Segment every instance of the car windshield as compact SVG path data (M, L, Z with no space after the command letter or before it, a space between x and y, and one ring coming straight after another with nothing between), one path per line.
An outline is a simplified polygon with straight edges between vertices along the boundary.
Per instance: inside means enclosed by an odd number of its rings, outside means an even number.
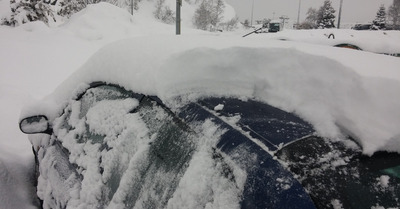
M287 145L277 152L276 156L287 165L292 172L296 175L300 181L310 194L318 208L329 208L333 206L335 202L340 203L345 208L370 208L377 205L385 207L395 207L399 205L400 189L400 155L396 153L378 152L371 157L363 156L359 147L351 140L339 141L335 142L315 136L310 136Z
M91 196L80 200L82 204L91 204L102 206L129 208L164 208L168 205L186 204L187 208L202 207L214 199L224 200L226 205L237 206L240 202L240 194L243 189L243 181L236 181L244 176L233 174L235 165L227 164L225 158L214 146L219 134L210 136L217 138L209 139L196 133L164 106L152 98L143 95L135 94L113 85L100 85L89 89L70 104L56 121L55 127L57 139L57 144L62 144L62 151L69 159L81 180L74 187L91 194ZM203 178L207 182L195 191L190 190L191 186L186 184L198 178ZM92 199L99 199L95 204ZM73 204L72 200L65 204ZM226 200L228 194L230 202Z

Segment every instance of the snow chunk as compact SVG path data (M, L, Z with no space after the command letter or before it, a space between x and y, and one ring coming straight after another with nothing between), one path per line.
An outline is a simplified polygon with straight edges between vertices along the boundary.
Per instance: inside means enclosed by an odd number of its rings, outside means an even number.
M224 105L222 104L218 104L218 105L214 107L214 111L221 111L224 107Z
M139 102L134 99L126 99L122 101L117 101L107 100L101 101L89 110L86 116L87 118L86 122L89 126L91 132L100 135L116 135L126 129L125 124L121 120L126 113L138 106Z
M385 188L386 188L390 185L389 184L390 177L386 175L382 175L381 177L380 175L379 181L379 185Z
M343 209L343 205L342 204L339 200L335 199L331 201L331 203L334 209Z

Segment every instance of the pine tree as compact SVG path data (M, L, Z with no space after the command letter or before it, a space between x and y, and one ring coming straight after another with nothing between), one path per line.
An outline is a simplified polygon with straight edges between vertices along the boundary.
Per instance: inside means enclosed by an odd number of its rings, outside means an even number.
M335 9L332 7L331 2L330 0L325 0L323 6L322 5L318 11L318 17L317 22L318 28L334 28L335 26L334 21L335 23L335 17L334 12L335 14Z
M373 27L377 29L385 29L386 21L386 10L384 6L385 5L381 5L377 12L376 17L373 21Z
M7 18L2 19L2 24L13 26L17 26L28 22L35 21L42 21L48 23L51 18L55 21L54 16L54 11L51 7L50 2L46 2L46 3L42 0L23 0L19 1L11 0L10 3L12 13L10 17L5 17Z
M61 1L60 4L61 9L58 11L58 15L69 18L70 17L75 13L80 11L81 10L86 7L86 2L82 0L63 0L65 1Z

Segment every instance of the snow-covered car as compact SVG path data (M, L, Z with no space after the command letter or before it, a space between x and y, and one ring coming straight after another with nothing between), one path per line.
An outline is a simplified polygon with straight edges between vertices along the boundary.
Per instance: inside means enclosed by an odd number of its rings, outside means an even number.
M399 57L400 55L400 31L393 31L371 30L366 31L364 30L338 29L317 29L313 30L284 30L276 34L271 33L260 35L267 39L276 39L280 40L302 42L314 44L348 48L353 49Z
M324 57L307 54L291 47L271 48L259 46L258 42L236 41L213 37L196 37L196 42L190 37L148 37L116 42L100 50L79 70L56 89L54 93L37 104L27 107L21 114L20 129L29 136L35 154L37 167L37 194L43 208L341 208L399 207L400 203L400 155L396 146L384 146L393 142L398 129L386 127L384 136L363 122L367 104L359 111L357 101L368 103L373 95L357 86L361 78L339 63ZM340 91L355 95L359 98L341 98ZM339 78L340 86L334 89L329 81ZM364 88L380 89L375 85L380 82L375 80L373 86L359 84ZM392 123L398 120L395 114L384 118ZM291 55L291 60L281 59L283 55ZM385 106L385 110L395 109L390 104ZM368 123L382 130L377 124L372 121ZM377 142L367 136L380 137ZM329 104L328 97L338 104Z
M352 29L357 30L372 30L373 26L372 24L357 24L353 27L352 28Z

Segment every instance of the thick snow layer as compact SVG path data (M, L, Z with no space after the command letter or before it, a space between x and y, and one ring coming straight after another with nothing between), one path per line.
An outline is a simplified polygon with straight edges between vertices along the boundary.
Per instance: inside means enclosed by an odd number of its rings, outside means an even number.
M299 115L311 123L321 135L334 138L349 134L357 139L363 147L365 154L371 154L378 150L399 151L400 101L397 96L400 89L400 72L393 79L366 76L362 74L364 69L359 69L357 64L353 65L349 63L343 64L337 61L355 58L369 62L370 53L325 47L318 57L303 51L312 51L313 46L288 42L266 41L262 45L255 39L248 40L198 36L187 36L181 37L165 36L130 39L110 44L95 54L86 64L59 87L47 100L59 104L69 100L77 86L96 81L102 81L119 84L135 92L158 96L167 102L173 103L173 99L178 96L184 99L191 100L198 97L214 95L225 96L253 97ZM395 71L400 63L398 58L380 55L372 55L378 59L386 59L390 61L385 64L385 68ZM333 59L328 58L331 51L347 53L345 58L338 56ZM60 109L56 109L54 113L46 112L51 117L55 117ZM29 111L36 110L30 107ZM317 46L316 51L321 50Z

